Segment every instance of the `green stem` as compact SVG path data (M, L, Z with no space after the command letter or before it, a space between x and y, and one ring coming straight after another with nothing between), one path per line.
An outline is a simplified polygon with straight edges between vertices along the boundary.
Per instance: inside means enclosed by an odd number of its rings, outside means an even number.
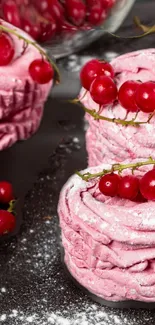
M60 74L56 64L55 63L41 47L34 41L32 41L19 34L18 33L16 29L12 29L7 27L3 25L0 25L0 30L14 35L19 39L23 40L26 44L31 45L37 49L42 56L46 58L46 59L51 65L53 67L55 71L56 77L56 83L60 83Z
M136 123L135 119L129 120L124 120L117 118L111 118L98 114L95 110L86 108L86 107L77 101L73 100L69 101L75 104L79 104L82 107L84 111L90 115L96 120L103 120L117 124L122 124L120 125L126 126L131 125L129 126L139 127L141 125L149 123L151 119L154 115L154 113L148 116L150 117L146 120L148 121L142 121L144 122L138 121Z
M82 174L79 172L77 172L75 173L85 181L89 181L88 180L104 176L106 174L111 173L117 171L119 172L117 173L121 173L123 170L128 169L134 170L140 167L148 165L155 165L155 159L154 161L151 157L146 161L134 163L124 164L113 164L111 168L107 170L105 169L100 172L92 174L88 172L89 173Z

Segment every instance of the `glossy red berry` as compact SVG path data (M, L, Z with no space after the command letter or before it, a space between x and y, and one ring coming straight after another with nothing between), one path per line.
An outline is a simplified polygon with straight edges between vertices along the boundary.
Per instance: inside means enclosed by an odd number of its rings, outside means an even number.
M111 64L105 61L100 61L100 73L98 74L103 75L104 75L108 76L112 78L114 78L115 72L114 74L114 70Z
M14 55L14 48L13 43L8 35L4 33L0 33L0 66L4 66L9 64L12 60Z
M140 191L143 196L145 199L155 201L155 169L153 169L149 171L145 174L143 176L140 180Z
M146 82L142 83L141 83L137 89L135 96L135 100L137 105L140 109L142 111L146 113L150 113L154 111L155 109L155 82L151 81Z
M4 204L8 204L10 201L14 199L13 188L12 184L6 181L1 181L0 184L0 203Z
M16 3L12 0L8 0L3 2L2 3L2 8L3 18L8 22L14 25L15 26L20 28L21 26L21 21L19 9Z
M86 89L89 90L91 85L92 81L96 78L100 71L100 62L96 59L92 59L83 66L80 73L80 78L82 86Z
M36 59L30 64L29 71L31 78L36 82L40 84L45 84L52 80L52 79L54 75L54 71L52 67L49 62L46 61L42 59Z
M74 24L72 24L65 20L65 21L62 22L61 29L62 32L70 32L70 33L78 31L78 27L73 25Z
M48 8L49 12L55 20L55 21L60 23L61 22L64 20L64 9L60 2L57 0L48 0Z
M123 177L120 180L118 188L118 195L122 198L132 200L136 198L138 194L139 190L139 180L136 176L128 175Z
M90 24L94 26L100 25L106 18L107 14L103 7L102 7L95 5L91 7L90 7L87 19Z
M125 82L124 82L120 88L118 94L118 98L119 102L127 111L132 112L137 112L139 109L135 101L135 94L140 84L139 82L130 80Z
M35 0L34 3L36 7L40 13L44 13L44 12L48 11L48 0L40 0L42 1Z
M40 25L36 23L33 24L32 22L27 19L24 19L23 17L22 22L22 26L23 30L29 34L33 39L38 40L40 36L41 28L40 30Z
M97 76L90 86L90 93L93 100L100 105L106 106L104 105L112 104L117 97L117 89L116 85L112 79L113 78L111 78L107 76L104 76L100 75L102 76Z
M82 0L66 0L66 12L69 20L70 18L71 22L77 26L79 26L83 24L86 16L86 6Z
M114 5L116 1L117 0L102 0L102 2L103 8L107 10L107 9L111 9Z
M16 224L16 220L14 215L6 210L0 210L0 235L2 235L12 232L15 228Z
M55 36L57 28L57 26L54 20L50 20L49 22L47 21L48 22L43 22L43 20L40 24L40 33L39 40L40 42L44 42L49 40L53 38L53 36Z
M104 194L105 196L109 196L113 197L117 195L118 191L118 187L120 179L120 176L114 173L110 173L112 174L107 174L103 176L102 177L99 182L99 188L100 192Z

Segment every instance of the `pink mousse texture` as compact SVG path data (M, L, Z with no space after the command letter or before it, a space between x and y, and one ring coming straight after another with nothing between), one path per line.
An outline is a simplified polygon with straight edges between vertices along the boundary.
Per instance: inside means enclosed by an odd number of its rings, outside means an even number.
M99 192L97 179L86 182L82 180L79 176L73 175L64 186L61 192L58 208L62 233L62 242L65 253L65 262L69 271L76 280L83 286L96 295L106 300L117 301L132 299L147 302L151 302L155 301L155 202L138 203L116 197L113 198L105 196ZM82 173L88 172L95 173L112 166L103 164L97 167L91 167ZM153 167L142 167L135 173L140 177L147 171ZM123 174L129 174L131 170L127 169Z
M30 45L27 48L23 54L23 41L18 39L15 35L10 34L15 50L15 54L11 63L6 66L0 66L0 151L10 146L18 140L23 140L28 138L38 129L43 113L44 105L52 85L52 82L42 85L35 83L30 76L28 69L32 61L41 57L39 51ZM29 35L9 24L1 20L2 23L9 28L16 29L17 32L26 38L32 40Z
M153 118L149 124L142 125L138 128L131 126L126 127L119 124L116 124L101 120L95 121L90 115L86 114L86 119L88 122L88 127L86 135L86 143L88 155L88 162L89 166L93 166L110 161L119 162L126 159L143 158L151 156L155 157L155 118ZM155 81L155 49L148 49L135 52L132 52L118 57L111 62L115 72L115 79L118 89L125 81L130 80ZM118 118L125 119L126 111L120 104L116 103L116 104L105 107L100 115L103 115L112 118ZM92 109L99 110L99 105L94 102L91 97L88 91L81 101L87 108ZM148 117L148 114L140 112L135 121L147 121ZM130 113L127 118L130 121L136 114ZM84 96L85 90L83 87L80 94L80 97Z

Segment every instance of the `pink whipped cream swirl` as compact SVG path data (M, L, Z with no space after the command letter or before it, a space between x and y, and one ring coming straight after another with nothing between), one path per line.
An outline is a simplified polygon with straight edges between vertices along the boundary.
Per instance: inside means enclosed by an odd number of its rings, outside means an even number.
M104 299L114 301L118 301L131 299L140 301L151 302L155 301L155 202L152 201L143 203L139 203L115 197L107 197L100 193L98 187L98 180L92 180L88 182L83 181L79 176L75 175L70 178L61 191L58 209L62 234L62 241L65 252L65 262L69 271L77 281L91 292ZM89 172L94 173L110 167L109 165L99 165L101 166L88 168L85 172ZM140 167L140 170L135 173L140 176L153 167ZM122 174L129 174L130 170L126 170Z
M151 156L155 157L155 118L153 118L149 124L142 125L138 128L130 126L126 127L118 124L111 123L101 120L95 121L90 115L86 114L86 118L89 125L86 135L86 143L88 155L88 162L89 166L94 166L109 161L119 162L126 159L143 158ZM118 57L111 62L115 72L115 78L118 89L127 80L155 81L155 49L149 49L133 52ZM102 112L102 115L112 118L124 118L126 114L126 110L119 104L114 104L116 105L106 107ZM87 108L94 109L98 111L99 107L92 99L88 91L81 101ZM148 118L148 114L142 112L138 114L136 121L146 121ZM130 113L127 119L130 120L136 115ZM80 97L85 93L85 89L81 89Z
M11 39L12 38L15 50L15 54L12 62L6 66L0 66L0 150L4 149L9 146L10 146L18 140L23 140L29 138L38 128L40 124L43 113L44 105L53 82L41 85L34 82L30 76L28 70L31 62L36 59L41 58L39 51L30 45L27 48L23 55L23 41L18 39L17 37L10 34ZM16 28L16 31L27 39L31 39L29 35ZM3 21L2 20L3 25L13 29L15 27Z

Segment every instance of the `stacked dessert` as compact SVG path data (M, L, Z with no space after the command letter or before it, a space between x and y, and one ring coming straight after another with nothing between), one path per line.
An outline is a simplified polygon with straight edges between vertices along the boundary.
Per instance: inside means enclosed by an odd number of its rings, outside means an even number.
M50 90L54 73L52 68L48 61L45 60L38 49L32 43L33 40L24 32L1 20L0 23L1 28L0 39L0 121L1 119L0 128L0 150L4 149L9 146L10 146L18 140L23 140L28 138L38 129L43 113L44 105Z
M89 125L86 136L86 142L88 153L89 168L71 177L61 191L58 210L62 232L62 239L65 255L65 263L72 276L84 287L96 296L108 301L114 302L132 300L147 302L155 302L155 221L154 217L155 205L155 148L154 129L155 121L154 117L155 103L155 50L151 49L131 53L117 58L111 64L94 60L87 63L81 71L81 80L83 88L80 94L80 99L83 105Z

